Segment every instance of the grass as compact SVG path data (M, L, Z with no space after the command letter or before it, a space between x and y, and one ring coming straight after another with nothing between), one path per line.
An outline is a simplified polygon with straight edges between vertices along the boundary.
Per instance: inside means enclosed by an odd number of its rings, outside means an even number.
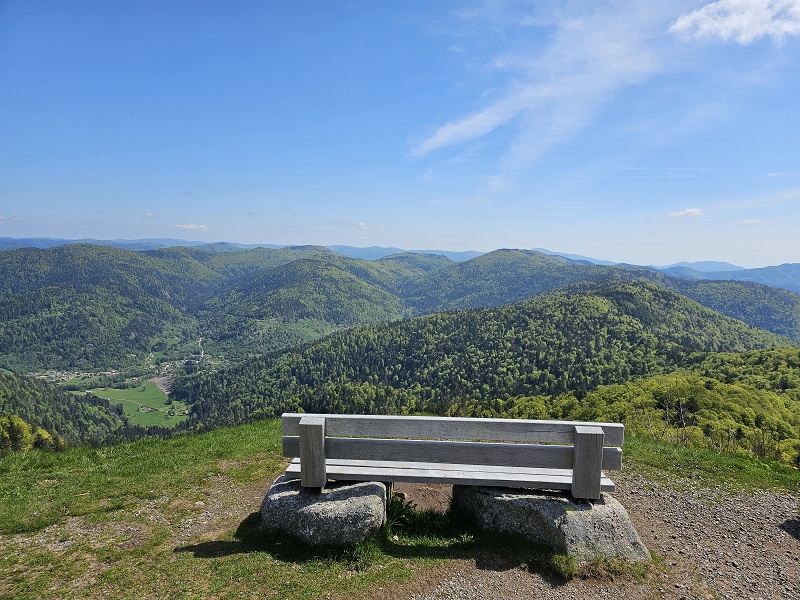
M336 331L337 327L306 318L303 318L291 323L280 324L282 328L300 335L305 339L315 339Z
M327 594L350 596L409 578L415 571L453 559L475 559L490 553L511 565L534 565L536 569L559 572L559 560L540 548L510 538L481 533L457 515L417 510L400 500L391 501L389 525L379 535L353 548L308 548L289 539L258 533L258 506L269 481L282 471L286 462L280 457L280 422L274 420L168 440L148 439L104 449L73 448L61 453L33 451L0 458L0 598L74 598L159 596L168 598L251 597L322 598ZM250 493L249 504L240 498Z
M90 391L100 398L107 398L114 404L121 404L125 413L130 419L133 424L144 426L157 425L169 427L186 420L189 416L180 414L186 409L186 405L181 402L168 403L169 399L153 382L148 381L141 385L128 389L98 388Z
M279 468L280 424L276 421L266 421L244 427L217 430L208 434L178 437L171 440L145 439L108 448L73 448L60 453L34 451L10 454L0 460L0 534L37 531L71 516L108 512L146 500L184 493L202 486L212 477L222 472L221 461L226 465L225 470L234 483L264 476Z
M684 485L688 482L695 485L736 490L775 490L800 494L800 471L793 467L773 461L759 460L740 454L721 454L707 448L695 448L663 443L649 437L626 434L623 460L627 468L633 468L651 478L676 486Z
M658 566L632 566L609 561L578 570L572 560L518 539L481 532L458 514L416 510L413 504L395 498L390 502L389 523L379 535L353 548L308 548L281 536L265 536L258 531L258 506L269 481L282 471L285 463L280 456L280 422L273 420L169 440L149 439L105 449L72 448L60 454L32 451L0 458L0 598L80 598L113 597L215 598L262 597L309 599L331 596L368 597L375 586L393 586L421 570L455 560L489 561L503 569L519 568L570 577L658 579ZM778 465L661 444L630 435L625 444L627 467L671 482L695 478L703 483L754 489L798 490L799 473Z

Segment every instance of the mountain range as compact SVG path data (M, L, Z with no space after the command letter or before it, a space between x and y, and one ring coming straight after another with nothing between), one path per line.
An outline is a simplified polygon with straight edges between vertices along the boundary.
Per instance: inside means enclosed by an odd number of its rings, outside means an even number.
M800 294L762 283L729 279L677 277L651 267L608 265L531 250L502 249L458 261L443 254L402 252L371 259L349 257L328 247L239 248L228 244L173 246L140 251L92 243L0 251L0 412L57 441L104 443L247 422L291 410L381 413L423 412L456 415L622 420L642 433L661 419L660 431L685 436L687 423L692 424L696 443L715 444L785 461L795 460L800 444L800 364L795 346L800 342ZM90 395L74 395L20 374L48 369L104 371L103 384L139 385L154 373L173 374L171 397L189 406L189 417L172 429L133 426L116 406ZM74 380L67 389L90 389L99 385ZM117 382L115 370L131 366ZM748 270L719 271L723 277Z
M181 246L138 251L92 244L70 244L41 249L25 248L0 252L0 367L19 372L58 368L101 369L137 364L155 351L165 360L197 353L202 339L203 352L235 361L289 347L353 325L404 319L444 311L498 306L521 301L552 290L592 282L642 280L677 292L715 311L800 342L800 295L784 289L746 281L678 278L652 268L599 265L529 250L501 249L458 262L440 254L401 253L370 260L347 257L329 248L312 246L220 250L219 245L192 247Z

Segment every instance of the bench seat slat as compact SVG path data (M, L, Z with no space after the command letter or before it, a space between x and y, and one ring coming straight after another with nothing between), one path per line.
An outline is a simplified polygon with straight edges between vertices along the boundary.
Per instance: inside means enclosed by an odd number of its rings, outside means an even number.
M324 417L327 436L353 437L408 438L416 439L463 440L467 439L493 441L539 443L556 443L573 444L576 426L595 426L604 429L604 446L622 446L624 438L624 425L617 423L604 423L515 419L493 419L449 417L363 415L347 415L284 413L282 417L283 435L298 436L300 419L305 416Z
M574 448L570 446L526 444L513 444L428 440L341 438L325 437L325 455L327 459L343 459L389 461L401 457L407 462L422 462L482 465L531 466L569 469L573 468ZM602 469L620 469L622 451L618 448L603 448ZM299 437L287 436L283 438L283 455L289 457L298 457L300 453Z
M572 483L572 469L520 468L506 468L502 470L481 465L456 464L444 465L436 463L410 463L386 461L327 460L326 467L328 478L334 480L411 482L426 483L453 484L537 489L570 490ZM300 478L300 461L296 459L286 468L286 475L291 478ZM615 492L615 484L603 474L601 480L601 491L606 492Z

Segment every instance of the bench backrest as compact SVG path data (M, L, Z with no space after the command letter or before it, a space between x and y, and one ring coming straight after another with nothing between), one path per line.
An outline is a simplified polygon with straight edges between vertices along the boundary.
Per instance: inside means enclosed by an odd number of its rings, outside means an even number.
M306 417L320 417L326 420L326 437L364 437L451 440L472 440L535 443L574 443L575 426L589 426L600 427L604 432L604 446L622 446L624 439L624 425L617 423L604 423L542 420L419 416L347 415L325 414L285 413L281 416L283 436L298 436L300 419Z
M360 461L393 461L558 469L574 469L573 493L577 496L575 487L590 487L599 496L600 469L621 469L621 448L624 438L623 424L512 419L307 414L287 413L282 416L283 454L289 457L300 457L305 482L324 480L324 458Z

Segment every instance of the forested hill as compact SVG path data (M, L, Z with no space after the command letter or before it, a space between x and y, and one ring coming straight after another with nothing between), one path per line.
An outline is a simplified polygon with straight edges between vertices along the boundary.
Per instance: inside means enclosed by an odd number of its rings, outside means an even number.
M529 250L500 249L461 263L457 263L434 272L423 279L419 279L408 290L408 301L415 314L426 314L443 310L497 306L522 300L541 293L581 281L615 278L643 278L655 280L661 279L658 274L646 269L613 267L588 264Z
M795 343L800 343L800 295L785 289L744 281L696 281L666 279L664 284L703 305L730 317L738 319L752 326L770 331L791 338Z
M71 368L97 370L143 364L155 351L165 360L184 358L197 352L200 337L205 353L235 362L316 339L340 328L456 309L499 306L577 283L645 279L673 289L719 312L800 342L800 295L748 282L679 280L648 269L593 265L532 251L499 250L459 263L440 255L398 254L371 261L344 257L327 248L310 246L219 252L206 248L175 247L140 252L96 245L70 245L41 250L32 248L0 252L0 367L19 372Z
M0 416L15 416L60 436L70 443L81 443L89 441L99 441L123 423L120 413L111 408L108 401L88 395L77 397L57 387L40 380L28 377L8 374L0 374Z
M199 372L179 383L175 392L192 403L193 421L207 425L234 423L299 409L323 412L392 412L427 411L442 414L455 402L473 399L482 401L532 395L551 395L571 390L583 393L596 387L672 370L683 364L693 352L734 351L791 345L788 339L756 329L712 311L676 293L650 283L610 282L581 291L555 292L515 304L494 308L440 313L397 322L358 327L329 336L298 351L267 356L215 373Z

